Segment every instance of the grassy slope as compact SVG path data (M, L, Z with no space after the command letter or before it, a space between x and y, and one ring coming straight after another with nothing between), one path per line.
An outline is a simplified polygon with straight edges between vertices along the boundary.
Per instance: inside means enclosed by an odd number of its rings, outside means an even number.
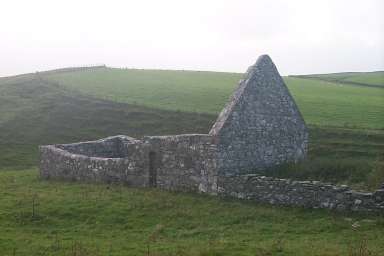
M369 86L384 87L384 71L378 71L374 72L347 72L343 73L323 74L318 74L298 76L298 77L316 79L321 80L338 83L347 84Z
M342 80L350 82L364 83L372 85L376 85L384 87L384 73L382 70L381 72L369 73L368 73L357 75L352 76Z
M384 128L384 115L381 114L384 112L384 89L343 85L339 86L329 82L287 77L286 81L302 112L306 121L310 124L323 125L365 128Z
M0 114L0 169L20 169L37 165L37 145L42 144L65 143L84 140L89 140L116 134L125 134L135 137L154 134L207 133L215 119L217 115L179 112L149 108L137 105L132 105L94 98L68 89L56 84L47 83L34 74L7 79L0 79L0 106L2 110ZM306 166L296 172L289 172L289 176L302 179L308 178L317 179L324 179L335 182L362 183L366 184L367 178L380 154L384 151L384 131L362 130L340 128L310 127L310 146L309 163L311 168ZM311 109L310 103L307 109Z
M81 92L90 95L119 102L132 103L161 109L176 110L216 114L221 110L241 77L241 74L209 72L142 70L125 70L105 68L101 69L75 72L47 73L41 75L47 80ZM352 127L380 129L384 128L384 102L384 90L380 88L374 88L351 86L340 86L328 82L288 77L286 81L304 116L307 123L319 125Z
M242 202L221 200L204 196L163 192L156 190L134 189L99 185L46 182L37 180L36 170L0 172L0 255L128 255L146 255L149 240L151 255L349 255L353 255L354 248L367 245L373 253L383 251L384 219L371 216L346 216L320 211L270 207ZM73 91L54 83L47 83L34 74L0 80L0 169L22 168L36 164L36 149L38 144L69 142L87 139L93 139L114 134L126 134L138 137L145 134L169 134L189 132L206 132L216 117L212 114L198 114L156 109L99 99ZM313 168L309 172L288 174L302 178L329 175L326 179L338 181L353 179L362 183L371 169L371 165L384 150L384 131L318 127L311 126L310 163ZM201 94L203 87L196 91L190 90L186 102ZM210 100L196 103L205 107L209 103L214 103L211 91ZM158 101L157 94L152 94L152 102L168 102L162 100ZM33 200L36 204L35 217L31 217ZM360 226L356 229L351 226L357 221ZM233 85L227 81L228 93ZM347 163L341 169L339 163ZM376 122L370 117L367 122ZM149 92L147 87L141 92Z
M298 164L286 165L280 167L273 170L267 170L265 174L285 178L292 178L298 180L321 180L336 183L348 184L355 188L360 190L369 189L375 189L384 182L384 133L376 131L362 131L354 129L310 127L309 151L308 158Z
M95 139L102 137L119 134L126 134L132 136L139 136L151 134L198 133L206 133L214 120L214 116L203 114L191 114L172 111L165 111L107 101L72 93L59 87L43 82L35 75L29 75L22 78L15 78L5 81L0 81L0 169L9 168L22 168L29 166L36 165L37 151L37 145L42 144L65 143Z
M21 172L8 171L0 173L0 255L53 255L57 256L72 255L108 255L112 256L125 255L305 255L367 255L358 253L360 247L370 251L372 255L380 255L384 250L384 218L380 217L336 214L320 210L304 210L296 208L275 207L243 202L236 200L226 200L213 197L145 189L135 189L116 186L40 181L36 178L37 172L29 170ZM32 217L33 207L35 201L35 213Z
M215 114L221 110L235 86L241 77L241 74L231 73L188 71L155 70L119 69L103 68L105 69L90 70L74 72L53 73L41 73L42 78L53 81L72 89L79 90L84 93L114 101L142 105L157 108L171 110L178 110L192 112L201 112Z

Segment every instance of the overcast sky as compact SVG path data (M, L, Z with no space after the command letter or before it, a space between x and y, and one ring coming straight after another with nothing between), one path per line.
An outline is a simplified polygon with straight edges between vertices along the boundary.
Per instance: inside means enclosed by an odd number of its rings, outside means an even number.
M384 0L220 0L104 0L0 0L0 76L45 70L54 68L104 63L109 66L139 68L182 69L244 72L249 65L253 64L260 54L269 54L283 75L351 71L365 71L384 70L384 20L382 16L384 5Z

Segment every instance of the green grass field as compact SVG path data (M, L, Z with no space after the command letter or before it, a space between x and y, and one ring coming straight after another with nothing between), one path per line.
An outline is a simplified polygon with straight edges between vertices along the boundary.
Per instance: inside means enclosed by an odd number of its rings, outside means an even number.
M7 79L0 79L0 108L3 110L0 115L0 169L22 169L37 166L37 146L43 144L65 143L96 139L111 135L124 134L136 137L155 134L159 135L189 133L207 133L216 118L216 114L187 112L166 110L159 108L151 108L135 104L120 103L95 97L40 78L42 75L31 74ZM343 124L339 127L317 126L310 125L310 142L308 163L293 170L276 174L299 179L316 179L348 184L365 188L374 188L377 184L369 182L371 174L384 150L384 131L367 129L350 129L355 126ZM314 101L320 93L313 92L312 86L317 90L320 85L312 80L304 81L307 86L295 83L304 79L287 79L292 88L296 89L299 93L296 97L300 105L308 107L301 109L304 114L314 112L328 112L332 117L328 123L337 125L346 113L353 117L354 113L348 109L348 98L343 101L333 95L340 87L327 84L323 85L322 98L335 102L335 106L331 108L325 104L314 105L309 103ZM365 108L363 102L368 102L369 96L366 91L381 90L377 88L366 88L351 86L352 91L364 89L365 94L360 105ZM375 124L380 117L379 113L364 116L369 124ZM206 73L210 75L217 73L176 71L175 74L197 74L201 76ZM328 115L312 114L313 118L326 119ZM72 72L58 74L71 76ZM359 101L355 99L353 104L357 105ZM315 95L310 97L312 91ZM204 104L209 105L211 101ZM338 114L343 111L343 115Z
M118 69L105 68L101 69L73 72L51 73L40 73L43 78L62 86L89 95L118 102L141 105L159 109L216 114L222 109L242 75L234 73L200 72L192 71L173 71ZM308 124L327 126L356 127L360 128L383 129L384 125L384 97L384 90L380 88L373 88L341 85L322 81L289 77L285 79L290 90L298 104Z
M186 71L154 70L120 69L103 68L101 69L73 72L53 73L40 73L41 76L51 82L54 82L71 89L79 91L85 94L95 96L99 98L125 103L134 104L169 110L175 110L216 114L222 109L228 98L242 76L242 74L230 73Z
M353 82L365 84L376 85L384 87L384 72L380 71L382 72L376 72L372 74L367 73L365 74L354 75L342 80L349 82Z
M37 166L37 146L43 144L66 143L87 140L118 134L124 134L136 137L156 134L160 135L186 133L207 133L217 116L213 109L221 110L241 74L181 71L121 70L103 68L94 70L71 72L47 72L0 79L0 162L0 169L21 169ZM357 86L340 86L328 82L289 77L285 79L307 121L310 125L309 163L295 172L290 171L281 175L302 179L307 178L328 180L334 182L343 182L371 187L368 181L370 174L384 151L384 131L369 129L383 127L381 111L383 89ZM130 104L118 101L137 100L132 95L141 95L143 103ZM200 107L202 113L181 111L182 107L188 108L191 106ZM80 86L75 90L66 79L81 80ZM113 93L122 98L99 97L91 92L108 95ZM145 106L151 99L152 107ZM169 99L163 99L169 93Z
M36 169L24 171L6 171L0 173L0 252L1 256L26 255L66 256L139 255L293 255L298 256L303 255L381 255L384 250L384 218L376 216L334 213L321 210L305 210L297 208L276 207L194 194L176 193L147 189L137 189L115 186L47 181L38 181Z
M336 83L365 86L376 87L384 87L384 71L377 71L375 72L347 72L343 73L323 74L305 75L301 76L297 76L297 77L314 79L332 82Z
M333 213L328 211L281 208L213 197L145 189L135 189L117 186L41 181L37 179L37 146L41 144L67 143L119 134L124 134L136 137L151 134L207 133L242 74L208 72L100 69L92 71L62 72L47 72L0 79L0 256L29 255L89 256L108 255L354 255L380 255L384 248L384 218L376 216ZM383 95L384 89L335 83L327 81L287 77L286 81L301 110L310 129L309 157L306 161L291 168L271 170L275 176L346 183L361 189L375 189L384 179L384 148Z
M383 129L384 127L384 100L384 89L378 88L363 87L343 85L342 86L332 83L321 81L297 78L291 78L289 77L285 79L307 123L323 126L332 126L345 127L364 128Z
M134 137L152 134L157 134L161 135L183 133L206 133L216 117L212 115L186 113L148 108L141 106L123 104L102 100L72 92L42 81L35 74L0 82L0 143L0 169L19 169L37 165L37 146L41 144L67 143L85 140L90 140L117 134L126 134Z

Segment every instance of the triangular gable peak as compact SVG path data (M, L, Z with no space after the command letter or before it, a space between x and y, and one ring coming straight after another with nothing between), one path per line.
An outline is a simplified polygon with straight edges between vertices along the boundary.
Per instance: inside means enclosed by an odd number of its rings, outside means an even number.
M229 101L218 117L209 134L216 137L219 150L219 169L232 172L250 171L256 169L264 169L284 162L295 161L304 157L306 153L307 141L307 130L303 119L292 96L269 56L261 55L254 66L250 67Z

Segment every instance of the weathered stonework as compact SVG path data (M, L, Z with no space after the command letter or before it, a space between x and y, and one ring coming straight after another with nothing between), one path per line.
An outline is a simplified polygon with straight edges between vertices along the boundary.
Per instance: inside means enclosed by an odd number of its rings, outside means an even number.
M308 133L303 119L294 101L271 59L264 54L248 71L208 134L189 134L169 136L148 136L140 140L120 135L94 141L66 144L40 146L40 177L47 179L59 179L90 182L120 183L135 187L157 187L169 190L186 191L193 191L247 199L274 204L361 211L383 211L384 203L384 188L372 194L354 192L345 187L337 187L330 185L311 182L298 182L243 174L272 167L285 162L295 162L306 157Z
M146 137L142 140L138 140L125 136L119 135L96 141L67 144L40 146L40 176L47 179L61 179L77 181L115 183L121 183L135 187L157 187L172 190L215 193L217 187L215 171L216 167L215 157L216 153L216 146L212 143L212 137L208 135L190 134L186 135L166 136L156 136Z
M141 187L148 186L149 179L148 179L146 147L141 141L124 136L117 136L104 139L98 141L59 145L40 146L40 177L47 179L60 179L76 181L114 183L119 182L130 186Z
M306 157L308 133L303 119L283 80L269 56L263 55L257 61L255 65L250 67L227 105L220 114L209 134L216 137L218 142L218 166L220 174L248 173L256 170L269 168L287 162L297 161Z
M324 183L317 181L296 181L288 179L281 179L270 177L248 174L249 175L227 176L219 176L218 181L218 193L221 195L276 205L297 206L308 208L323 208L341 210L371 212L384 212L384 186L372 193L359 192L351 190L348 186L336 186L328 183Z

